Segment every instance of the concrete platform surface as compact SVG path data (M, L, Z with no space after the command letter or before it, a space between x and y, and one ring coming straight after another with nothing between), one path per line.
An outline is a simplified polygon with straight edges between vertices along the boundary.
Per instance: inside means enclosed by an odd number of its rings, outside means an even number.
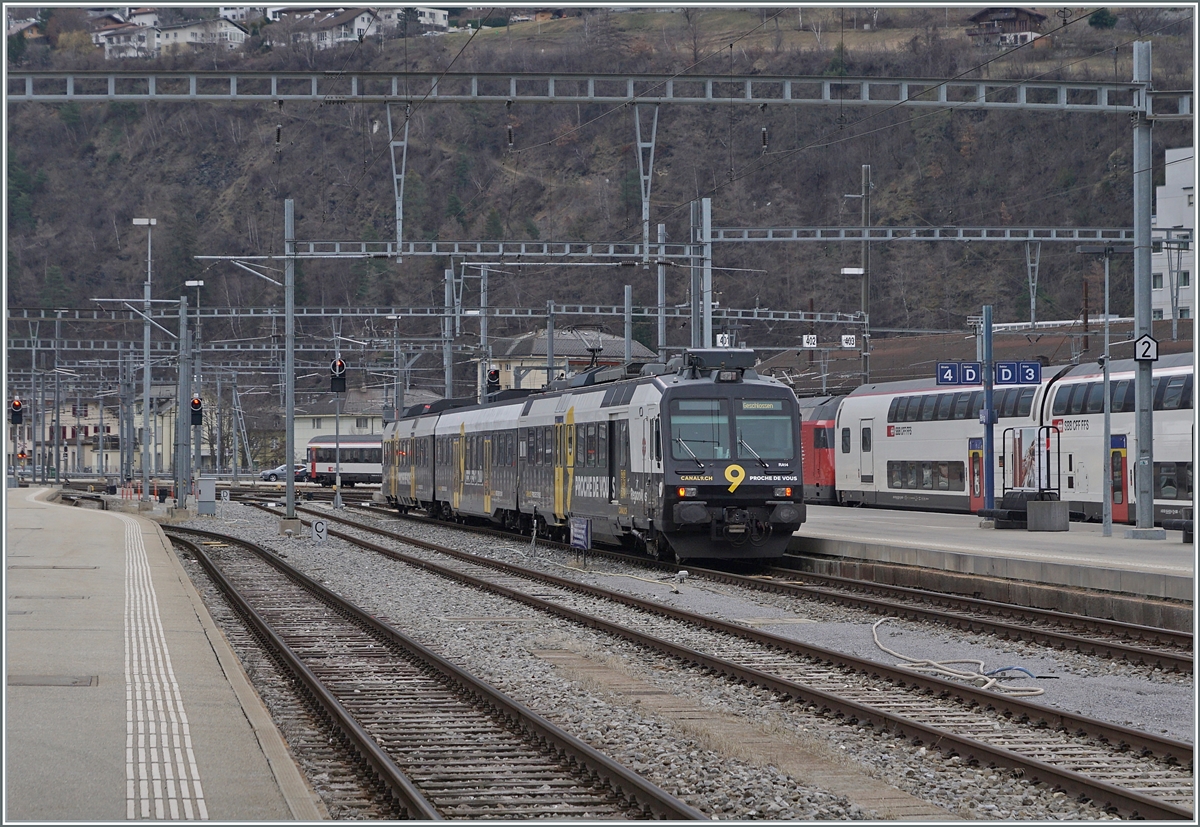
M807 522L794 534L788 551L881 563L915 566L1051 585L1192 602L1194 591L1195 545L1181 542L1181 532L1168 532L1166 541L1125 539L1124 526L1114 525L1112 537L1103 537L1101 524L1071 523L1066 533L982 528L980 518L973 515L926 513L883 509L809 505Z
M328 819L327 814L296 766L274 724L156 524L136 516L46 503L50 488L7 489L5 517L6 564L5 821L122 821L130 819L201 819L236 822Z

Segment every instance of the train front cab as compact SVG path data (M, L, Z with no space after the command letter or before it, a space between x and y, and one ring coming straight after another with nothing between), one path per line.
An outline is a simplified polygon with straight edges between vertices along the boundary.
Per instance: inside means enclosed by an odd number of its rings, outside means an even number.
M663 531L678 558L711 557L734 559L768 558L782 556L793 533L806 519L801 487L799 418L794 395L785 386L743 384L740 373L736 379L667 387L662 401L664 478ZM714 378L731 373L714 370Z

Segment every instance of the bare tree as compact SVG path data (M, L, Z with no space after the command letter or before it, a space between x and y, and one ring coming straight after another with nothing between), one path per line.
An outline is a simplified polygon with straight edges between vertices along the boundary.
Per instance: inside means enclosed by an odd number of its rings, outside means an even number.
M1159 7L1139 6L1130 6L1123 10L1122 16L1134 30L1139 37L1145 33L1157 29L1167 22L1167 9Z
M683 12L685 23L685 30L691 45L693 63L700 62L701 54L705 39L701 19L702 10L692 7L684 7Z

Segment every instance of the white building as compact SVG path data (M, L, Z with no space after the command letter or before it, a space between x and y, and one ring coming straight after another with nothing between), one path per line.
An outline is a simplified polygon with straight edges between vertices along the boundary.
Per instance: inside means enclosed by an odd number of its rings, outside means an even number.
M156 54L161 54L163 50L192 49L216 47L231 50L241 47L248 36L248 30L236 22L222 18L215 18L161 26L154 29L155 35L154 49Z
M1152 315L1154 319L1190 318L1194 316L1194 287L1191 277L1195 270L1195 240L1186 247L1155 242L1152 257ZM1156 188L1154 227L1159 230L1170 228L1187 230L1195 234L1195 167L1193 146L1166 150L1165 159L1165 185ZM1176 301L1173 290L1178 290ZM1177 315L1172 312L1177 307Z
M152 56L155 48L155 29L132 23L112 23L93 32L91 36L93 43L104 49L105 59L114 59Z
M263 35L271 44L280 45L310 43L317 49L331 48L344 44L352 44L379 33L383 27L374 9L360 7L348 9L303 11L295 9L286 9L278 12L273 25L264 29ZM269 15L276 11L271 8Z

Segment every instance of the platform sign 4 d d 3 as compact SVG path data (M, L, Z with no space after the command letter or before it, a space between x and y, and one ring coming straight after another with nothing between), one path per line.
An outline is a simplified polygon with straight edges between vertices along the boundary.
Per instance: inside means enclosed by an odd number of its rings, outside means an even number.
M1041 363L1032 361L1008 361L996 363L994 381L995 385L1008 385L1041 384Z

